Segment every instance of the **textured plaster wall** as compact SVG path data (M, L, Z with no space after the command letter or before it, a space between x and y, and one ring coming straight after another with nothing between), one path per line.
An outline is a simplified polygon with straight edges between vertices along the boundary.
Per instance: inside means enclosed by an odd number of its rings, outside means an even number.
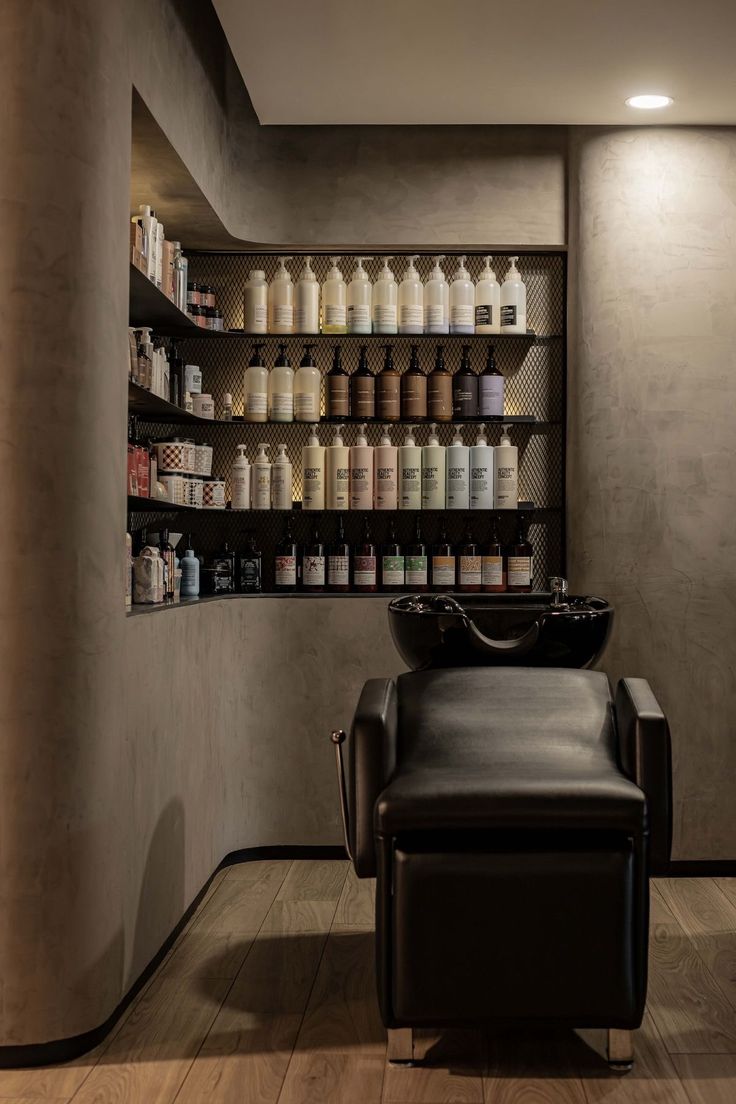
M648 677L669 716L675 749L675 855L682 858L712 859L736 857L733 779L736 775L736 605L733 552L736 542L736 187L736 130L711 128L574 130L570 171L573 182L571 270L577 283L569 388L569 563L575 589L607 595L617 607L615 630L603 664L613 676L635 674Z

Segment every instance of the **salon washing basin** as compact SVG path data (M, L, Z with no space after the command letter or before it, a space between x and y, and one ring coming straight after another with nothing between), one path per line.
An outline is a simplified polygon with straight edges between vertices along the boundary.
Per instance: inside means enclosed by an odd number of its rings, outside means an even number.
M604 598L567 595L565 580L555 580L555 590L530 594L416 594L394 599L389 605L389 623L394 642L401 656L412 670L453 667L504 665L579 668L589 667L603 653L613 620L613 609Z

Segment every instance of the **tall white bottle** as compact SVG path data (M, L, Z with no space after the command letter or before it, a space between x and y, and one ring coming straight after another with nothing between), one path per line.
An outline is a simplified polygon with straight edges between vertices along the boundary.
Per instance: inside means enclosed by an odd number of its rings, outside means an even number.
M243 300L244 312L243 330L245 334L266 334L268 330L268 284L263 270L250 270L247 282L244 287L244 296Z
M372 286L369 276L363 266L363 261L368 258L359 255L356 259L356 267L347 290L347 332L353 334L371 334L371 327Z
M319 309L320 289L316 276L311 267L311 255L305 257L304 266L294 289L294 332L302 334L319 334Z
M339 256L331 256L332 266L322 287L322 332L330 334L342 334L347 332L347 290L343 275L338 265Z
M252 509L257 510L269 510L271 505L271 488L272 466L267 454L270 446L265 441L257 444L258 451L252 467L251 479L252 483L251 497Z
M446 509L468 509L470 497L469 480L470 451L463 441L459 427L451 444L446 451Z
M316 366L312 352L314 345L310 343L304 345L304 354L294 377L294 421L315 423L319 418L320 414L320 404L321 374Z
M281 343L275 363L268 380L268 410L269 420L275 422L292 422L294 418L294 374L289 362L286 352L286 344Z
M475 332L489 334L500 333L500 288L491 265L492 256L488 255L485 259L485 266L481 273L475 288Z
M398 330L400 334L422 334L424 322L423 303L424 289L418 272L415 266L418 255L410 255L398 291Z
M271 505L273 510L291 510L293 505L292 498L292 465L288 458L285 442L277 445L278 452L272 464L271 497Z
M435 264L424 287L424 332L430 334L449 334L449 288L440 264L445 255L434 255Z
M527 330L527 319L526 315L527 301L526 288L516 267L518 256L511 256L510 261L510 267L501 289L500 296L500 309L501 319L500 332L504 334L525 334Z
M375 450L375 486L374 501L376 510L396 510L398 503L398 448L392 444L388 426L383 426L379 445Z
M439 444L436 424L432 423L429 428L428 444L422 448L422 509L444 510L445 506L446 477L445 448Z
M373 477L374 465L373 448L367 444L366 424L359 426L355 445L350 448L350 510L371 510L373 506Z
M139 207L139 215L147 242L148 251L146 269L146 275L151 282L156 283L157 259L157 220L150 206L142 203Z
M286 267L286 261L290 261L293 257L280 257L278 269L268 289L268 329L271 334L291 334L293 330L293 311L294 289L291 276Z
M231 467L230 489L231 493L231 510L244 510L249 509L251 501L251 467L247 458L246 448L245 444L237 444L236 449L236 457Z
M157 221L156 230L156 248L157 252L156 259L156 285L160 290L163 286L163 247L165 238L164 231L164 226L161 221Z
M422 450L416 443L412 430L408 429L402 445L399 449L398 462L399 494L399 508L403 510L419 510L422 506Z
M475 444L470 448L470 509L493 510L494 451L488 444L485 432L485 424L481 424L478 433Z
M326 451L326 509L331 510L345 510L349 508L350 500L350 450L344 443L339 427L336 427L333 439Z
M372 328L374 333L383 334L396 334L398 323L398 288L394 274L388 263L393 257L384 257L384 265L373 287L372 300Z
M465 266L466 255L462 255L459 260L459 264L453 278L449 293L450 333L455 334L474 334L474 326L475 287Z
M302 448L302 509L307 510L325 510L325 448L320 444L317 434L317 427L313 426L308 439L308 444Z
M264 343L255 343L249 364L244 373L244 421L248 423L266 422L268 414L268 372L265 366L261 352Z
M518 448L511 444L508 425L503 425L500 444L494 448L494 508L498 510L514 510L518 508Z

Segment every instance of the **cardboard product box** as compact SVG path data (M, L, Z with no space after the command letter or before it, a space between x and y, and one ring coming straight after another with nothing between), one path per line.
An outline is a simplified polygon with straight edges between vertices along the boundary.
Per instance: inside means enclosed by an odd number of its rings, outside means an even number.
M150 493L150 462L148 450L144 447L136 446L136 453L137 484L138 488L137 494L142 497L149 497Z

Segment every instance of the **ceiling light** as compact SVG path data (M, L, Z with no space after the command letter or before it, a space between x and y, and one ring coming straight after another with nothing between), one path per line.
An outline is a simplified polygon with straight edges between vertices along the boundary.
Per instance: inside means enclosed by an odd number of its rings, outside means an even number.
M654 109L666 107L673 103L673 99L669 96L658 94L643 94L630 97L626 99L626 105L638 109Z

